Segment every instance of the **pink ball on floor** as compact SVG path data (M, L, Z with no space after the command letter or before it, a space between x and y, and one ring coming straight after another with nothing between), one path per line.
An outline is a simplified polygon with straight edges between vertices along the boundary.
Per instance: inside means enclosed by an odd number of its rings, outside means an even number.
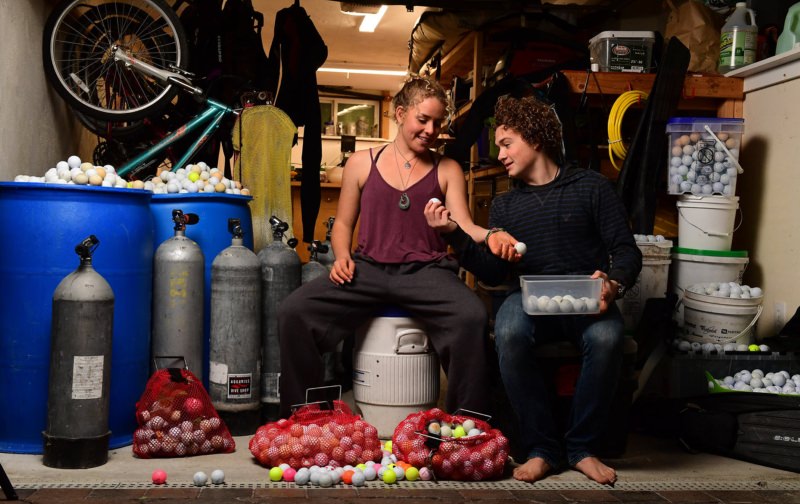
M166 472L160 469L158 469L152 472L152 480L154 484L159 485L166 484L167 476Z

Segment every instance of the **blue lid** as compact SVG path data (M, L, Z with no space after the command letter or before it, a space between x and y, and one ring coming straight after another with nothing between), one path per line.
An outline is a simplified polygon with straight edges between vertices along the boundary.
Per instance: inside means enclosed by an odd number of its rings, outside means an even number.
M413 315L408 311L402 308L391 305L387 305L389 306L384 306L376 310L375 315L377 317L413 318Z

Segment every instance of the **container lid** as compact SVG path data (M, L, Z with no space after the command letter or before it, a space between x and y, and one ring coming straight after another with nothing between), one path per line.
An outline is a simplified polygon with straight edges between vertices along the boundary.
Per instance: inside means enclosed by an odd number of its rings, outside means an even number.
M654 39L656 34L652 31L604 31L590 39L589 43L591 44L602 39L615 38L647 38Z
M673 254L685 254L715 257L742 258L748 257L748 251L728 251L706 250L675 247L671 250Z

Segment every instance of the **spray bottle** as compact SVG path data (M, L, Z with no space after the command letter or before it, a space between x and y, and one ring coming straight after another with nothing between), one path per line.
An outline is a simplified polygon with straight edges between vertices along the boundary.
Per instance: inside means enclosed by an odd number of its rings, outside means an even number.
M755 14L753 10L747 8L746 2L737 2L734 10L728 18L722 28L720 38L720 55L718 71L723 74L755 62L758 32L758 28L755 22Z

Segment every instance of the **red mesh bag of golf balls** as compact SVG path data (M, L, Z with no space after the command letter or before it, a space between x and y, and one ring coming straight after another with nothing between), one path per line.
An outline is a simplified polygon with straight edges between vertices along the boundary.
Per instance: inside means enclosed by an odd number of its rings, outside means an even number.
M138 426L133 435L133 453L140 458L180 457L216 453L229 453L235 451L235 443L225 423L221 420L200 380L190 370L174 368L158 369L150 378L140 399L136 405L136 415Z
M502 477L509 450L509 443L506 437L497 429L492 428L486 421L466 415L458 414L451 415L437 408L411 414L396 427L392 439L392 451L397 458L417 467L428 466L438 479L478 481Z
M334 400L332 409L323 409L319 403L308 404L300 407L289 418L267 423L259 428L249 443L250 451L260 464L266 467L274 467L284 463L295 469L314 466L335 466L354 465L372 460L379 461L381 457L381 445L376 428L351 411L345 402Z

